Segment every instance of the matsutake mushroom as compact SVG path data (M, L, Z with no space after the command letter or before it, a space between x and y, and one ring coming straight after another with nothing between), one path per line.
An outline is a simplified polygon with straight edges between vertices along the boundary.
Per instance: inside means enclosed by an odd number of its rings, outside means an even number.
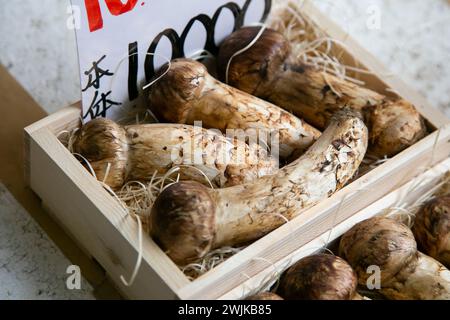
M225 133L230 129L239 129L244 130L251 136L263 137L270 146L275 147L270 143L274 141L278 144L279 154L282 159L296 158L315 142L320 135L319 131L295 116L272 104L222 83L211 76L204 65L194 60L186 59L177 59L171 62L169 71L152 86L149 96L150 107L159 119L174 123L193 124L197 121L201 121L204 127L217 129ZM163 66L160 72L168 68Z
M422 139L426 133L426 128L422 117L411 103L400 99L392 99L368 89L349 82L300 62L291 53L291 45L283 34L271 29L266 29L258 40L247 50L241 53L237 53L254 41L261 27L245 27L230 35L221 45L218 61L219 76L231 85L246 92L264 99L292 112L320 130L324 129L328 120L338 110L345 107L350 107L363 113L370 132L369 140L370 144L369 152L377 157L393 156Z
M263 292L246 298L245 300L254 301L266 301L273 300L271 301L284 300L280 296L274 293L270 292Z
M426 254L434 258L445 265L448 268L450 268L450 196L438 196L423 205L416 215L412 230L420 250Z
M336 256L328 254L317 254L303 258L287 270L281 278L277 293L285 299L290 300L362 300L361 296L357 292L357 285L358 283L356 274L350 265L344 260Z
M227 139L221 134L193 126L173 124L148 124L121 126L108 119L99 118L89 122L74 134L73 141L70 147L74 153L82 155L89 163L99 180L103 181L113 189L121 187L125 182L135 180L149 180L155 172L163 174L175 166L184 166L180 172L182 180L193 180L206 183L204 174L214 185L219 187L230 186L250 182L262 176L275 173L278 169L278 160L269 156L266 150L256 144L249 146L244 141Z
M301 157L273 175L263 177L251 183L214 191L194 182L182 182L171 186L164 190L156 200L151 213L152 236L174 261L181 265L203 257L207 252L214 248L237 245L257 239L297 216L304 210L327 198L340 189L353 177L366 153L368 136L367 129L358 112L351 110L341 110L332 119L328 128L313 146Z
M380 271L379 275L380 293L389 299L402 300L450 300L450 271L444 267L441 263L417 250L417 245L412 232L407 226L392 219L381 217L376 217L361 222L345 233L340 242L339 254L351 265L358 275L358 281L361 286L366 286L369 279L374 274L368 271L369 267L378 267Z

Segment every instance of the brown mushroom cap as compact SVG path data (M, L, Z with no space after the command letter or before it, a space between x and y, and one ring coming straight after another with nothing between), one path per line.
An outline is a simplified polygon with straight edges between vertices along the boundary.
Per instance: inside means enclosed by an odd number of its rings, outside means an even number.
M228 77L228 83L232 86L239 88L244 91L253 94L260 88L261 82L265 85L275 79L270 78L277 74L279 69L283 66L285 60L289 57L291 50L290 44L282 34L272 29L266 29L256 43L246 51L234 57L230 65ZM221 45L218 57L218 69L219 75L222 81L226 81L226 72L229 61L236 52L244 48L254 40L260 31L262 27L243 27L229 36Z
M271 292L263 292L246 298L246 300L253 301L266 301L273 300L271 301L281 300L285 300L276 294Z
M415 222L412 229L420 249L425 253L436 259L442 263L448 268L450 268L450 196L445 196L443 197L438 197L425 204L416 215Z
M75 153L83 155L89 162L95 172L98 179L103 181L109 164L110 167L107 180L104 182L113 188L121 187L125 181L126 177L126 169L128 158L128 144L125 129L113 121L103 118L97 118L87 123L78 131L74 135L72 150Z
M344 234L341 240L339 249L340 255L351 265L358 275L359 283L364 286L371 275L367 271L370 266L378 266L381 270L381 283L387 286L392 279L407 265L412 261L418 257L417 244L411 231L407 226L392 219L381 217L376 217L361 222Z
M385 156L391 157L403 150L407 148L426 135L426 127L423 119L414 106L410 103L404 100L399 100L395 101L387 101L374 107L371 113L369 113L367 121L369 126L370 134L371 153L381 158ZM395 139L392 137L398 137Z
M309 256L301 260L285 272L281 279L278 293L284 298L288 300L350 300L356 295L357 281L356 274L348 263L339 257L327 254L319 254L317 255Z
M155 77L157 78L169 68L169 70L151 89L149 96L151 103L150 107L157 117L161 120L169 121L175 123L179 123L181 119L185 118L185 113L189 111L189 105L185 102L197 99L202 93L205 77L208 73L206 67L202 64L194 60L186 59L176 59L171 62L170 69L167 64L162 67ZM165 106L168 100L174 106L168 110ZM173 112L174 109L178 109L178 112Z
M165 250L175 263L181 264L201 258L204 254L210 250L215 234L215 204L209 193L209 189L199 183L190 181L185 181L171 185L161 193L154 203L151 214L151 233L156 242Z

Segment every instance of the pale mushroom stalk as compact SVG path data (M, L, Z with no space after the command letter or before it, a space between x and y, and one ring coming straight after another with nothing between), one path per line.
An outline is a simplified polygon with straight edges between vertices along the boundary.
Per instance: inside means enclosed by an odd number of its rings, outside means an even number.
M211 76L204 65L196 61L188 59L177 59L171 62L169 71L157 82L152 86L149 96L149 106L159 119L174 123L193 124L197 121L201 121L204 127L216 129L226 133L228 129L237 129L246 130L249 135L274 135L278 145L280 158L286 159L299 156L316 141L320 134L318 130L286 111L270 103L222 83ZM166 71L167 66L163 66L160 72ZM272 137L266 142L271 146Z
M208 180L218 187L231 186L253 181L262 176L275 173L278 169L278 161L269 156L265 150L256 144L249 146L244 141L226 139L222 134L200 128L187 125L169 124L149 124L122 126L108 119L99 118L89 122L76 132L71 147L72 151L83 156L90 164L99 180L103 181L113 189L120 188L125 182L134 180L148 181L154 173L165 174L175 166L181 166L180 174L181 180L193 180L208 184Z

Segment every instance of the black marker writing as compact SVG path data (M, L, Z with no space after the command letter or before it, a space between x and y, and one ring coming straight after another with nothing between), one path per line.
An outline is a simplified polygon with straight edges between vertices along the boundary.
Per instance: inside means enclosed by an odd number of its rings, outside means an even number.
M128 84L128 88L129 100L132 101L137 98L138 98L139 94L137 87L138 62L138 44L139 43L135 42L129 44L129 61Z
M106 117L106 113L111 107L121 105L121 103L110 100L108 97L111 93L111 91L107 92L106 94L102 93L99 95L98 90L96 90L91 104L89 108L85 114L83 115L83 119L89 118L94 119L98 117Z
M217 54L219 49L216 39L216 32L218 20L224 11L228 11L234 16L234 21L233 32L243 26L251 4L254 0L246 0L242 8L237 4L233 2L229 2L219 7L211 18L204 14L200 14L192 18L188 23L180 36L174 29L169 28L162 31L155 37L148 48L144 63L145 78L148 83L153 79L156 73L155 66L155 53L160 42L164 38L170 42L171 46L171 60L185 56L185 51L184 47L187 38L192 29L193 25L197 22L203 25L206 31L206 41L204 49L213 54ZM128 83L129 100L131 101L138 98L138 89L137 85L138 69L136 66L137 62L137 58L130 56ZM260 22L264 22L269 14L272 7L272 0L260 0L264 2L264 10ZM131 55L137 47L137 43L130 43L129 48L129 54Z
M105 76L111 77L115 74L107 70L102 69L99 65L106 57L104 54L100 59L92 63L92 68L84 72L85 75L88 76L88 82L86 86L82 91L84 92L92 87L96 89L91 103L89 108L85 114L83 115L83 119L89 118L94 119L98 117L106 117L107 109L108 111L111 107L121 105L121 103L112 100L108 98L112 91L105 93L99 93L100 83L101 78Z
M110 76L114 75L109 70L104 70L98 66L106 57L106 54L99 59L99 60L92 63L92 68L84 72L85 75L88 76L88 82L86 86L82 91L84 92L90 88L90 87L94 87L95 89L99 89L100 85L100 79L104 76Z

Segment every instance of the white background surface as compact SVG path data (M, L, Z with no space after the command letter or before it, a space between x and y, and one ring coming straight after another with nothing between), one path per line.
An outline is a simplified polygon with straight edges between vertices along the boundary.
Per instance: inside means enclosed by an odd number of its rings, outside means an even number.
M333 1L315 0L323 8L351 34L391 69L428 98L431 104L442 109L450 116L450 3L446 0L339 0ZM12 1L0 0L0 60L43 107L50 112L80 99L79 79L74 33L66 28L68 0L30 0ZM65 270L69 262L0 184L0 299L11 298L36 298L41 299L64 298L92 298L90 286L86 284L83 291L74 293L65 289ZM366 26L367 8L374 3L381 11L381 30L368 30Z

